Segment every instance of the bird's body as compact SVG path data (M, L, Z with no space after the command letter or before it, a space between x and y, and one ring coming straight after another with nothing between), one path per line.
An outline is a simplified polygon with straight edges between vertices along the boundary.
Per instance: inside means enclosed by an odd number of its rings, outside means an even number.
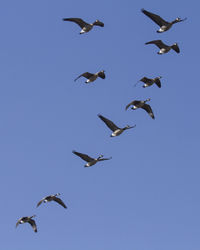
M168 53L172 48L176 53L180 53L180 50L177 43L172 44L174 45L169 46L165 44L160 40L154 40L152 41L144 43L147 45L150 44L155 44L159 49L160 47L160 51L156 53L159 54L163 54Z
M97 158L92 158L86 154L80 153L76 151L72 151L74 154L78 156L82 159L87 162L85 165L85 167L90 167L94 165L98 162L101 161L109 160L113 157L107 158L103 158L103 155L101 155Z
M131 105L132 105L131 109L135 110L139 108L141 108L145 110L151 117L153 119L155 119L155 117L152 110L150 105L149 105L145 103L151 100L149 99L145 99L147 100L142 101L144 100L135 100L128 104L125 109L127 110Z
M104 23L103 23L98 20L94 21L96 22L91 23L87 23L83 20L80 18L63 18L63 21L70 21L75 23L79 25L81 28L80 34L83 34L89 32L91 30L92 30L93 27L96 26L104 27Z
M150 78L144 77L141 79L139 80L142 81L144 83L143 88L145 88L151 86L155 83L159 88L161 88L161 84L160 79L163 77L160 76L155 78Z
M179 17L174 20L170 22L168 22L161 18L160 16L150 12L143 9L141 11L153 21L158 25L160 26L160 29L156 31L159 33L160 33L164 32L170 29L173 25L173 24L184 21L185 19L186 21L186 18L184 19L179 18Z
M17 221L16 226L16 227L20 224L29 223L32 227L35 233L36 231L37 233L37 227L35 221L36 220L31 219L36 216L34 215L29 217L28 216L24 217L22 217Z
M110 120L99 114L98 116L107 126L109 128L113 131L111 135L109 136L114 137L119 136L121 134L126 130L132 128L133 128L137 125L131 126L127 125L126 127L122 128L120 128L117 126Z
M105 79L105 73L104 73L105 71L103 70L101 71L100 71L96 73L93 74L93 73L86 72L78 76L74 81L78 80L80 77L84 77L88 79L84 82L87 83L93 82L99 77L103 79Z
M67 207L61 199L56 196L60 195L60 193L56 193L58 194L52 195L47 196L38 202L37 207L41 205L42 202L46 203L51 201L55 201L56 202L65 208L67 208Z

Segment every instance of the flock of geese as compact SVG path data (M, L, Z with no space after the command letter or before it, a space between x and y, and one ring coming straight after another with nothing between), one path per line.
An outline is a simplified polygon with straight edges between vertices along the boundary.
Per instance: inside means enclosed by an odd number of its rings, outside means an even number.
M186 20L186 18L182 19L178 17L174 21L168 22L161 18L160 16L143 9L141 9L142 13L143 13L153 21L160 27L157 31L159 33L165 32L171 28L176 23L181 22ZM104 23L98 20L92 23L88 23L80 18L63 18L63 21L68 21L73 22L81 27L80 35L86 33L92 30L94 26L104 27ZM130 126L128 125L122 128L119 127L113 122L107 118L100 114L98 116L112 132L110 136L113 137L118 136L124 132L124 131L135 127L137 125ZM130 102L130 103L126 105L125 110L127 110L130 106L133 111L140 108L146 111L152 119L155 119L151 106L146 103L150 101L150 98L144 100L134 100ZM146 45L150 44L154 44L160 49L156 54L161 54L168 53L172 49L177 53L181 53L177 43L175 43L172 45L168 45L164 44L161 40L154 40L145 43ZM75 155L79 157L86 162L85 167L90 167L101 161L109 160L113 157L106 158L102 155L96 158L93 158L87 155L76 151L72 151ZM105 80L105 71L103 70L96 73L91 73L87 72L83 73L77 77L74 81L78 80L80 77L84 77L87 79L84 83L89 83L95 81L99 77ZM42 199L38 202L37 207L39 207L42 203L46 203L52 201L57 203L66 209L67 207L63 201L57 197L61 194L59 193L47 196ZM143 88L149 87L155 84L161 89L161 81L160 83L161 76L157 77L151 78L144 77L138 81L144 82ZM16 222L16 228L20 224L28 223L33 227L34 232L37 232L37 228L35 220L33 218L37 215L28 216L22 217Z

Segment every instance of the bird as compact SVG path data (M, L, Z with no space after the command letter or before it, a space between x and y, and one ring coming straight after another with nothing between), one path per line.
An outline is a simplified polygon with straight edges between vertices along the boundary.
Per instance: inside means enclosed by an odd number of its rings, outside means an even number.
M52 195L46 196L46 197L42 199L38 202L37 207L41 205L42 202L46 203L51 201L55 201L56 202L65 208L67 208L67 207L61 199L57 197L58 195L59 197L60 193L56 193L58 194Z
M154 40L152 41L144 43L147 45L150 44L154 44L161 49L160 50L160 51L156 53L159 54L163 54L169 52L172 48L176 53L180 53L180 50L177 43L172 44L174 45L169 46L165 44L160 40Z
M83 76L84 77L88 79L86 80L85 83L89 83L94 81L99 77L103 79L105 79L105 73L104 73L105 71L103 70L101 71L100 71L96 73L93 74L93 73L86 72L78 76L74 81L78 80L79 78Z
M146 9L141 9L142 12L152 20L158 25L160 26L160 29L156 31L158 32L156 33L161 33L166 31L170 29L173 25L173 24L184 21L188 18L186 18L182 19L178 17L174 20L170 22L168 22L163 19L158 15L157 15L145 10Z
M80 34L86 33L90 31L93 27L93 26L97 26L104 27L104 23L98 20L96 20L96 21L92 23L88 23L83 20L80 18L63 18L63 21L69 21L74 22L80 26L82 30L81 29Z
M80 157L82 159L88 163L83 166L86 167L90 167L96 164L97 162L102 161L109 160L113 158L111 157L107 158L103 158L103 155L100 155L100 156L96 158L92 158L86 154L83 154L73 150L72 152L76 155Z
M108 128L109 128L114 132L109 136L112 137L118 136L126 130L129 129L133 128L137 125L131 126L127 125L126 127L122 128L120 128L117 126L110 120L106 118L100 114L98 114L98 117L106 124Z
M150 101L150 98L147 99L143 101L141 100L135 100L129 103L125 108L126 111L132 104L134 106L132 107L130 108L134 110L140 108L141 108L145 110L151 117L153 119L155 119L155 117L152 110L150 105L146 104L146 102Z
M149 87L150 86L154 84L154 83L160 88L161 88L161 84L160 79L162 78L160 75L159 77L151 78L144 77L139 80L138 82L141 81L144 83L143 88ZM135 85L136 87L137 82Z
M31 219L37 215L34 215L29 217L28 216L26 217L22 217L17 221L16 226L16 228L19 224L23 224L28 222L32 227L35 233L36 231L37 233L37 227L35 221L36 220Z

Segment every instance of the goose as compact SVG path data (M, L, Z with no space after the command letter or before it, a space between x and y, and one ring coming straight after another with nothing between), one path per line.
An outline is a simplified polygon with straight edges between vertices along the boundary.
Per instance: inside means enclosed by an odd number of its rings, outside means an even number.
M135 100L131 102L126 106L125 110L126 110L132 105L134 106L132 107L130 108L134 110L140 108L141 108L145 110L152 118L153 119L155 119L153 112L150 105L146 104L146 102L150 101L150 98L147 99L143 101L141 100Z
M181 19L180 17L179 19L179 17L174 20L170 22L168 22L161 18L160 16L147 11L145 9L141 9L142 12L152 20L158 25L160 26L160 29L156 31L159 33L160 33L164 32L168 30L172 27L173 24L184 21L188 18Z
M144 77L138 81L142 81L144 83L143 88L149 87L150 86L154 84L154 83L160 88L161 88L161 84L160 79L163 77L160 76L155 78L150 78Z
M114 132L109 136L112 137L118 136L126 130L129 129L133 128L137 125L131 126L127 125L126 127L122 128L120 128L117 126L110 120L99 114L98 113L98 117L106 124L108 128L109 128Z
M42 199L38 202L37 207L41 205L42 202L46 203L51 201L55 201L56 202L65 208L67 208L67 207L61 199L57 197L58 195L59 197L60 193L56 193L58 194L52 195L46 196L46 197Z
M20 224L29 223L32 227L35 233L36 231L37 233L37 227L35 221L36 220L31 219L37 215L34 215L29 217L28 216L26 217L22 217L17 221L16 226L16 227Z
M147 45L150 44L154 44L161 49L160 50L160 51L156 53L159 54L163 54L169 52L172 48L175 52L180 53L180 50L177 43L172 44L174 45L169 46L165 44L160 40L154 40L152 41L144 43Z
M105 79L105 73L104 73L105 71L103 70L101 71L100 71L96 73L93 74L93 73L86 72L78 76L74 81L78 80L80 77L84 77L88 79L84 82L86 83L89 83L94 81L99 77L103 79Z
M83 167L89 167L95 165L97 162L102 161L109 160L113 158L111 157L107 158L103 158L103 155L101 155L97 158L92 158L86 154L83 154L73 150L72 152L76 155L80 157L82 159L88 163Z
M98 20L94 21L96 22L90 23L90 24L85 22L85 21L80 18L63 18L63 21L69 21L74 22L79 25L82 29L80 32L80 34L86 33L90 31L93 27L93 26L97 26L104 27L104 23Z

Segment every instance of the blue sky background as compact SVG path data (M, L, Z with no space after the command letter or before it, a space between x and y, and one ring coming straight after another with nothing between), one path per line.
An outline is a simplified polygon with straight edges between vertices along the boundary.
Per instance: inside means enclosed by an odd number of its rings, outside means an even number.
M199 1L169 1L168 7L156 0L125 1L90 0L80 1L44 0L40 1L8 0L0 3L1 38L0 43L0 153L0 166L1 211L0 220L1 249L8 250L45 250L64 249L77 250L81 249L94 250L170 250L200 250L200 235L199 158L199 129L200 125L199 110L199 46L200 42L199 27ZM158 14L170 21L177 17L188 17L187 21L177 24L170 30L162 34L155 33L159 27L141 12L141 7ZM99 19L105 23L105 28L97 27L87 34L79 35L80 29L76 24L62 21L63 17L79 17L89 22ZM109 138L111 132L97 116L98 112L121 126L136 124L136 128L128 131L116 138ZM143 110L125 112L124 108L131 100L149 98L156 120L152 120ZM168 44L178 42L181 51L178 55L173 51L164 55L157 55L158 47L143 44L154 39L161 39ZM95 157L102 153L105 157L113 156L112 160L100 163L90 168L84 168L84 161L72 154L72 149ZM93 83L86 85L83 78L76 82L72 81L80 74L86 71L95 72L103 69L106 71L106 80L99 79ZM68 207L67 211L54 203L43 204L36 209L37 202L44 196L61 192L61 197ZM155 86L144 89L140 83L134 89L134 85L142 76L153 77L163 75L161 90ZM32 215L36 214L38 233L34 233L29 225L21 225L15 230L15 224L19 217Z

